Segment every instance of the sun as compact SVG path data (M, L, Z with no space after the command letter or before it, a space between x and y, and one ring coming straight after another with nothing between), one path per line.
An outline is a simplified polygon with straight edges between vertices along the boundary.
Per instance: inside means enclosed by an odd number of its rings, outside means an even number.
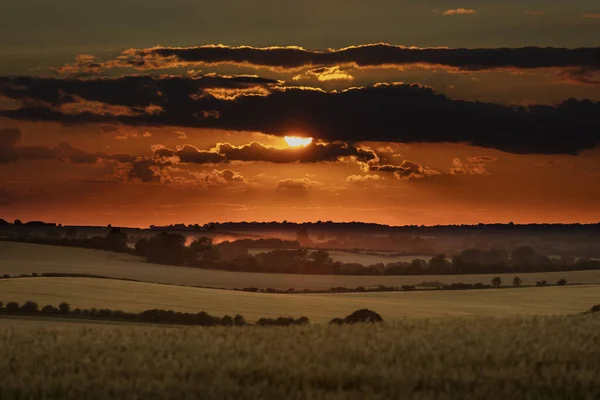
M301 137L289 136L285 136L284 138L287 144L291 147L298 147L303 146L303 147L307 146L312 142L313 138L309 137Z

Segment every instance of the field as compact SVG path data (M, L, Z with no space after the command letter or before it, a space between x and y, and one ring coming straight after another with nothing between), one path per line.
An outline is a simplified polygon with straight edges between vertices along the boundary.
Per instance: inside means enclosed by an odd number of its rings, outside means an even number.
M0 327L0 386L0 398L8 400L34 398L89 399L123 398L282 399L393 399L404 398L427 399L595 399L600 397L600 344L598 337L600 318L593 314L565 317L536 317L463 319L414 320L376 325L337 326L319 325L285 328L198 328L84 324L63 322L42 322L4 319Z
M34 300L42 306L48 304L57 305L64 300L74 308L106 308L137 312L154 308L160 308L193 313L204 311L214 315L241 314L251 321L264 317L289 316L297 317L306 316L314 323L324 323L335 317L342 317L358 309L369 308L381 314L385 320L396 320L406 318L428 318L458 316L508 316L520 314L548 315L576 313L589 310L592 305L600 302L600 285L507 289L496 289L461 291L439 291L305 294L279 294L257 293L163 285L138 282L85 278L19 278L0 280L0 300L5 302Z
M138 257L126 254L84 249L0 241L0 275L5 274L13 275L50 272L83 273L151 282L193 286L200 286L224 288L241 288L248 287L286 289L290 288L301 289L326 289L339 286L352 288L360 286L370 287L380 285L395 286L419 284L424 281L437 281L450 284L458 282L469 283L489 283L494 275L465 275L455 276L449 275L433 276L339 276L274 274L231 272L159 265L147 263ZM566 272L520 274L524 285L533 285L536 281L543 280L554 282L562 278L574 283L600 283L600 271L574 271ZM512 283L513 274L501 274L504 284Z
M334 261L339 261L345 263L359 263L365 266L380 263L386 264L394 262L410 262L415 259L431 260L432 256L424 255L396 256L385 256L386 253L390 254L393 252L373 252L374 254L366 254L365 250L357 253L345 251L332 250L327 252ZM274 249L250 249L249 253L253 255L262 252L272 251ZM310 249L309 253L313 251Z

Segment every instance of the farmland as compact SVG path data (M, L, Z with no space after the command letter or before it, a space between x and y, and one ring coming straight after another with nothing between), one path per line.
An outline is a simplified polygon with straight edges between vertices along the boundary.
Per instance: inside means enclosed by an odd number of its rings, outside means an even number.
M233 272L161 265L148 263L133 255L95 250L0 241L0 275L8 274L13 276L23 274L56 272L89 274L137 280L157 283L224 288L241 288L248 287L285 289L328 289L332 287L343 287L354 288L360 286L368 287L380 285L392 286L413 285L426 281L437 281L450 284L458 282L469 283L489 283L493 276L487 275L476 275L380 276L305 275ZM520 274L524 285L533 285L536 281L545 280L551 283L563 278L572 283L600 283L600 271L566 271L560 272ZM506 285L512 282L513 274L498 274Z
M7 400L29 398L99 399L112 398L150 398L179 399L197 395L204 399L241 398L338 399L364 399L404 398L435 399L465 398L480 399L530 399L599 398L600 345L597 333L600 329L600 318L594 315L575 316L416 320L369 325L343 326L316 325L284 328L236 327L199 328L110 325L4 319L0 325L0 357L8 362L0 362L0 398Z
M170 309L185 312L205 311L213 315L241 314L251 321L264 317L291 316L307 316L312 322L323 323L335 317L342 317L357 309L366 308L376 310L387 320L396 320L406 318L427 318L461 316L508 316L520 314L550 315L575 313L587 310L600 299L600 285L531 288L454 291L382 292L365 293L283 294L257 293L163 285L138 282L85 278L18 278L0 280L0 300L24 302L32 299L41 305L50 304L56 305L62 301L69 302L72 308L106 308L137 312L154 308Z
M415 259L421 259L428 260L433 256L429 255L391 256L392 252L370 252L360 251L356 252L333 250L329 250L328 252L330 256L334 261L338 261L344 263L359 263L366 266L379 263L410 262ZM268 252L275 249L250 249L249 253L253 255L262 252Z

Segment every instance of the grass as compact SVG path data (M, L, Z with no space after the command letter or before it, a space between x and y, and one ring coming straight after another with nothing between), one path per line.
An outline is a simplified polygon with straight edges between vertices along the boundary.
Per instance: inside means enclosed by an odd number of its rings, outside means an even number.
M378 312L387 320L396 320L406 318L428 318L458 316L508 316L521 314L547 315L577 313L587 310L600 299L600 285L507 289L496 289L461 291L376 292L370 293L310 294L281 294L255 293L153 284L149 283L85 278L17 278L0 281L0 300L24 302L32 299L42 306L48 304L57 305L64 300L74 308L105 308L136 312L154 308L170 309L183 312L194 312L205 311L212 315L241 314L251 321L264 317L291 316L295 317L306 316L313 322L326 322L335 317L342 317L358 309L368 308Z
M0 395L3 400L50 398L72 399L143 398L177 399L186 398L219 399L389 399L404 398L427 399L594 399L600 397L600 341L598 337L600 318L592 314L567 317L527 317L492 319L415 320L377 325L335 326L322 325L285 328L199 328L98 325L75 323L3 320L0 329Z
M327 289L338 286L353 288L360 286L370 287L382 284L388 286L414 285L426 281L438 281L449 284L458 282L469 283L489 283L494 275L464 275L418 276L349 276L272 274L233 272L158 265L147 263L137 256L94 250L0 241L0 275L5 274L13 275L50 272L73 273L82 273L150 282L195 286L227 288L240 288L249 287L285 289ZM536 281L545 280L552 283L564 278L573 283L600 283L600 271L573 271L563 272L520 274L524 285L534 285ZM499 274L505 284L511 284L514 274Z

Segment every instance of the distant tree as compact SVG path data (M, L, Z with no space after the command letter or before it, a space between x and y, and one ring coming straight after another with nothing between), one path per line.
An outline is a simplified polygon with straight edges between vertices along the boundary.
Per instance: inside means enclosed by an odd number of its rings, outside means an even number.
M515 276L513 279L513 286L515 286L517 287L521 285L522 284L522 280L519 276Z
M228 315L226 315L221 318L220 324L224 326L232 326L234 323L234 321L232 317Z
M135 248L134 246L135 252L136 254L143 257L146 257L148 253L149 244L149 240L146 238L142 238L135 243Z
M522 246L515 249L511 254L511 261L513 265L518 266L529 266L533 264L535 259L536 254L534 249L529 246Z
M491 282L493 286L498 287L502 284L502 282L501 278L497 276L498 277L494 277Z
M105 245L108 250L118 251L122 251L127 250L127 234L119 228L115 228L111 227L109 232L105 238Z
M33 301L29 300L28 299L21 307L21 312L26 313L36 313L39 311L39 307L37 303Z
M147 246L146 257L149 262L174 265L183 265L186 258L185 237L180 234L163 232L149 240Z
M242 315L238 314L236 314L233 319L233 322L235 326L243 326L247 324L245 319Z
M600 304L597 304L591 307L590 312L595 313L600 312Z
M47 305L43 307L41 311L42 314L57 314L59 311L59 309L51 305Z
M296 239L300 244L302 246L310 246L314 243L313 242L310 238L308 232L304 227L297 232L297 236Z
M18 219L14 220L13 224L17 226L19 226L23 225L22 221Z
M443 273L446 272L450 271L452 267L451 263L447 260L445 255L444 254L440 254L431 258L429 262L429 268L437 272Z
M558 286L563 286L567 284L567 283L566 279L562 278L563 279L558 280L556 284Z
M17 313L21 310L20 309L19 303L13 301L6 303L6 312L9 313Z
M318 251L311 253L309 257L317 266L324 266L324 265L333 263L333 259L332 259L327 251L323 250L318 250Z
M73 239L77 237L77 231L75 228L69 227L71 228L67 228L65 233L65 237L69 239Z
M70 306L69 304L65 302L61 302L58 307L60 312L64 314L68 314L70 311Z
M371 310L366 309L362 309L356 311L349 315L345 317L343 321L347 324L362 323L373 323L382 322L383 318L377 313Z
M199 261L216 261L219 257L219 253L217 249L213 246L213 240L207 237L203 237L195 240L188 246L188 263L193 264Z

